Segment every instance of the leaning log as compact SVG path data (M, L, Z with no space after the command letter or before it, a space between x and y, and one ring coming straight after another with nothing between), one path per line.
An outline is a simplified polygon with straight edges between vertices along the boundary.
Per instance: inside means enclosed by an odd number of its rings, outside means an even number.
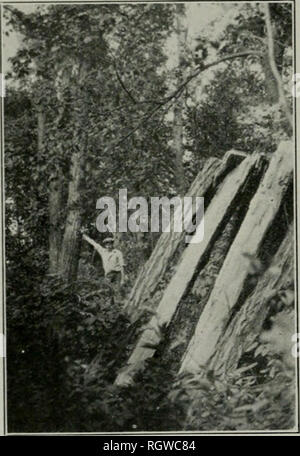
M208 301L202 313L193 336L182 361L180 371L196 372L202 367L207 367L217 348L220 343L242 290L249 271L249 260L245 254L252 257L256 256L266 233L272 224L280 208L282 201L293 176L293 148L291 142L283 142L274 154L261 184L250 204L249 210L227 255Z
M117 377L116 383L120 385L130 382L132 377L143 362L154 354L156 345L160 342L162 335L160 329L169 324L179 303L195 273L198 264L205 253L212 243L219 228L228 212L232 206L248 178L258 164L257 157L253 156L248 156L243 162L228 175L220 185L214 197L208 207L205 214L205 234L204 238L201 242L188 244L182 255L176 271L166 289L157 309L156 314L144 330L128 362L128 364ZM198 232L201 228L200 223L194 235L198 238Z
M192 282L177 308L176 312L168 329L164 338L163 347L161 347L161 353L162 363L170 366L170 370L177 372L180 366L180 361L188 346L191 336L194 332L198 321L203 310L208 300L219 272L222 266L224 259L239 228L241 221L242 211L245 210L244 206L243 195L241 195L241 201L237 202L230 219L226 221L225 225L219 228L219 232L205 260L201 262ZM259 185L259 175L254 177L258 177L257 182L257 186L253 190L253 194ZM248 194L249 188L247 187L244 192ZM250 200L252 195L249 195Z
M269 268L262 274L254 290L241 308L234 317L223 335L221 344L218 347L210 363L210 369L214 370L216 375L228 374L236 369L243 354L247 352L252 347L257 335L261 333L264 322L273 306L277 306L281 295L293 296L294 266L294 258L293 225L289 229L273 258Z
M153 297L158 288L174 254L184 239L185 232L173 232L173 220L171 220L169 227L170 232L166 232L162 233L150 257L139 273L125 305L124 309L130 318L132 323L139 318L145 306L152 306L153 311L158 303ZM185 196L192 197L204 197L206 205L208 199L212 197L224 177L246 157L244 153L233 150L226 153L223 161L216 158L210 158L199 173Z

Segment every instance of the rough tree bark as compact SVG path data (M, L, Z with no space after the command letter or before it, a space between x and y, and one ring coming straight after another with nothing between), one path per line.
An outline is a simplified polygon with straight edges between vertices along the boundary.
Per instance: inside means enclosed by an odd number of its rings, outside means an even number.
M49 274L59 274L59 262L62 240L62 236L61 225L63 213L63 205L64 201L63 194L63 190L64 180L61 168L57 165L56 169L51 172L49 180L49 195L48 199L49 221ZM60 65L57 63L57 80L55 84L58 108L58 114L55 120L55 128L59 133L59 126L65 114L65 110L63 100L63 92L62 87L69 85L69 75L67 75L62 72L63 76L59 76ZM57 146L57 152L58 156L62 156L64 152L63 149L63 145L59 142Z
M180 371L198 372L199 368L208 366L223 336L235 306L242 291L249 269L249 261L244 252L252 256L256 256L265 234L270 227L277 214L286 191L292 179L293 169L293 148L291 142L282 142L273 156L267 171L259 188L251 202L248 212L234 241L227 255L212 292L200 318L193 337L183 358Z
M213 240L214 236L239 192L257 164L257 157L253 156L249 156L235 169L225 178L208 207L205 214L205 234L204 238L201 242L189 244L184 251L175 273L165 291L156 313L142 334L128 362L128 367L120 373L116 380L116 384L125 384L129 382L143 361L152 356L155 352L155 348L150 348L146 345L156 345L160 342L162 335L159 328L170 323L179 302L193 277L198 264ZM199 225L194 236L197 236L197 231L200 229Z
M83 177L83 164L84 154L80 146L73 154L71 160L70 180L68 190L67 214L64 233L59 261L61 275L69 282L75 281L77 276L77 272L79 256L81 238L79 234L79 230L81 227L81 214L82 210L81 205L81 194L80 189Z
M76 281L80 253L81 239L79 232L82 222L82 201L81 196L84 179L85 159L88 141L87 130L88 115L86 102L82 106L83 94L80 89L84 87L84 83L87 71L87 68L84 62L77 65L75 61L74 68L78 67L77 81L78 86L75 87L73 96L75 101L74 116L76 128L73 141L73 151L71 156L70 177L68 188L67 212L64 231L59 259L59 271L61 275L66 281L70 283ZM77 101L79 105L76 112L76 105Z

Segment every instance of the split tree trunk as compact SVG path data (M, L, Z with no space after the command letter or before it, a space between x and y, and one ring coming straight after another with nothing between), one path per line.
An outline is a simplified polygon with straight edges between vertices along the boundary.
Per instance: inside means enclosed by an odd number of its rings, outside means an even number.
M242 201L247 194L251 200L251 194L250 190L251 182L249 187L246 186L230 218L225 225L219 226L219 231L206 259L199 266L191 284L181 300L173 317L163 343L162 356L162 363L167 364L173 372L177 372L180 367L180 361L187 348L191 336L194 332L198 321L208 299L222 265L225 257L238 230L241 222ZM257 186L259 185L259 177L258 175Z
M293 169L293 148L291 142L282 142L273 157L268 169L260 186L250 205L248 212L234 241L227 255L210 297L200 318L193 336L183 359L180 371L197 372L200 367L207 367L215 354L218 346L222 343L222 338L229 322L234 308L242 291L249 269L249 259L243 255L246 253L252 256L256 256L265 234L270 227L279 209L286 191L292 179Z
M224 179L213 199L209 205L205 215L205 234L204 238L201 242L189 244L184 251L176 271L165 291L162 299L157 309L156 315L152 318L149 324L142 334L128 362L128 367L120 373L115 382L119 385L128 383L136 372L141 367L141 362L152 356L155 352L155 348L149 348L149 345L156 345L160 342L162 335L159 329L163 326L169 324L181 299L193 277L196 269L201 259L211 245L215 235L238 194L257 164L257 157L253 156L249 156L235 169ZM194 235L197 236L201 226L199 224Z
M260 334L264 322L273 302L274 297L278 301L278 295L283 289L292 292L294 276L294 256L293 227L291 226L274 257L269 268L267 269L258 282L254 291L246 301L244 305L231 321L222 338L221 342L217 348L209 367L219 374L225 374L236 369L241 356L251 347L258 334Z
M173 232L173 220L175 218L171 216L170 231L161 234L150 257L139 273L126 303L125 308L132 322L138 319L146 305L151 306L155 310L153 303L153 297L170 263L170 260L184 239L185 232ZM229 170L238 165L245 156L239 156L237 151L229 151L222 161L216 158L209 158L203 168L198 174L186 195L190 197L204 197L205 206L207 204L208 194L213 194L216 190L220 182Z

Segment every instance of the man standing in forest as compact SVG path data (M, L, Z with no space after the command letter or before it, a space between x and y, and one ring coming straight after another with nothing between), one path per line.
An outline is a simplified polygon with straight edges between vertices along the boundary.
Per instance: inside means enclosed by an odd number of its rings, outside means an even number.
M124 267L125 265L122 253L120 250L114 248L114 240L112 237L108 237L103 240L104 247L97 243L82 231L83 235L83 239L93 246L100 255L102 259L103 267L106 279L112 291L112 303L114 303L114 296L119 295L120 291L120 287L124 284L125 280L125 276Z

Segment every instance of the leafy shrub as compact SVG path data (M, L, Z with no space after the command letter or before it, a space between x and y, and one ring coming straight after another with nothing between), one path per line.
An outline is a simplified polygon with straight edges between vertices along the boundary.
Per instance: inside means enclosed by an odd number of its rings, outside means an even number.
M253 351L253 363L239 368L226 376L216 376L213 371L200 371L196 374L182 374L174 384L174 387L169 396L171 401L184 405L187 414L184 426L186 430L259 430L290 429L294 428L295 406L295 364L291 354L291 335L293 331L294 312L286 311L274 317L272 328L268 331L263 332L262 336L255 341Z

